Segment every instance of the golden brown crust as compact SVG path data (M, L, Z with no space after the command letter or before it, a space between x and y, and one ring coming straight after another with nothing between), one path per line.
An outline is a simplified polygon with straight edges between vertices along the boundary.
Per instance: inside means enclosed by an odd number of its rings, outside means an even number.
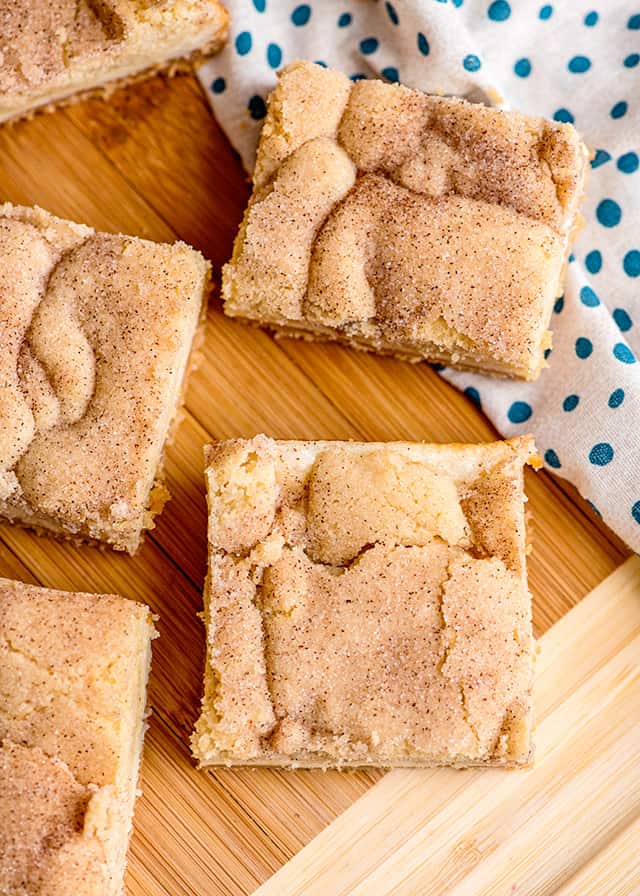
M544 364L547 330L588 169L586 148L571 126L449 99L375 81L352 83L342 74L299 61L285 68L271 97L258 151L253 193L229 263L222 274L226 313L302 335L354 343L370 350L425 359L503 375L535 379Z
M32 115L37 110L49 111L56 106L96 92L102 93L160 71L167 71L171 74L197 64L220 49L226 39L229 20L227 12L217 0L162 0L158 3L135 0L56 0L52 3L12 0L0 10L0 121L12 121Z
M207 655L203 709L191 743L200 764L387 765L522 765L530 758L531 672L532 638L527 582L522 465L536 460L531 437L485 445L431 445L399 443L277 442L260 435L254 439L215 443L206 453L209 512L209 572L205 595Z
M160 480L163 445L181 399L191 346L201 321L210 283L210 267L200 254L183 244L155 244L128 236L104 234L58 219L39 209L29 209L8 205L0 206L0 282L3 286L0 316L6 335L5 350L0 358L3 387L0 393L0 516L69 537L98 539L133 553L165 499Z
M127 843L132 817L144 723L146 688L153 624L148 607L118 597L64 593L0 578L0 880L10 893L22 896L115 896L121 892Z

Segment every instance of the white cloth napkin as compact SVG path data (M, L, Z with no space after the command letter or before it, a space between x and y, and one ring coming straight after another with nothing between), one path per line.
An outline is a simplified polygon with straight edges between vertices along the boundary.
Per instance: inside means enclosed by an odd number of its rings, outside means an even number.
M201 77L217 117L249 171L252 167L267 95L275 83L277 69L300 57L340 69L352 77L381 77L427 91L496 99L496 89L506 107L574 123L595 152L584 213L586 221L568 265L564 298L557 301L552 323L554 335L550 366L533 385L444 369L441 374L468 395L506 436L532 430L547 467L574 483L595 510L635 551L640 552L640 362L640 232L640 0L556 0L555 4L532 0L392 0L315 0L306 4L293 0L227 0L233 23L228 46L201 69Z

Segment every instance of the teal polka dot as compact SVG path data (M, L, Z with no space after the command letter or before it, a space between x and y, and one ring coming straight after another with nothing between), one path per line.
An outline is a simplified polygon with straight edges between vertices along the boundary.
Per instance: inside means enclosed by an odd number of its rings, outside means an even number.
M594 444L589 453L589 460L593 465L600 466L606 466L611 462L614 456L614 451L611 445L607 442Z
M544 359L547 360L550 356L552 352L552 348L548 348L544 350Z
M631 30L640 30L640 13L631 16L627 23L627 28Z
M379 43L378 39L374 37L369 37L360 41L360 51L365 55L370 55L378 49Z
M508 411L507 416L511 423L518 424L523 423L531 417L533 412L531 407L527 402L521 401L517 401L512 403Z
M389 2L385 2L385 7L389 18L394 25L399 25L399 18L394 6Z
M633 505L631 509L631 513L632 517L636 523L640 524L640 500Z
M572 253L570 253L568 257L568 261L569 263L573 263L575 260L575 255Z
M252 118L255 120L261 120L266 116L267 108L264 99L258 95L253 95L248 102L248 109Z
M463 5L464 0L451 0L452 3L454 7L459 8Z
M611 199L606 198L598 204L596 211L597 218L600 224L606 227L613 227L618 225L622 216L622 211L618 203Z
M580 289L580 299L582 304L588 307L595 307L599 305L600 301L593 289L590 286L586 285Z
M557 454L553 449L548 449L544 455L544 459L547 464L551 467L555 469L561 468L561 463Z
M362 73L354 73L349 76L350 80L354 82L355 82L366 79L366 75Z
M640 275L640 250L631 250L625 254L623 261L623 269L628 276L634 278Z
M600 250L591 250L585 257L585 265L589 273L596 274L602 269L602 256Z
M601 514L600 512L594 503L587 499L586 498L586 502L596 515L601 518Z
M637 153L633 152L629 152L620 156L617 161L617 168L623 173L629 174L634 172L638 169L640 162Z
M622 388L618 388L611 393L608 400L608 406L613 409L619 407L623 402L625 397L625 393Z
M328 66L326 62L322 60L318 59L314 61L314 65L315 64L324 68L328 68Z
M628 313L624 309L616 308L612 314L614 320L621 332L625 332L631 329L632 325L632 321Z
M609 161L611 158L610 154L604 150L598 149L595 154L593 159L591 161L591 168L594 169Z
M446 365L438 363L434 363L430 364L430 366L434 371L439 372L446 370Z
M291 15L291 20L295 26L303 26L307 24L311 16L312 12L311 7L307 4L301 4L294 9Z
M463 66L466 70L470 72L474 72L478 71L481 67L481 62L478 56L474 54L468 54L463 60Z
M275 69L280 66L282 59L282 51L278 44L270 43L267 48L267 61L271 68Z
M266 8L266 0L253 0L253 4L255 8L259 13L263 13Z
M616 359L626 364L634 364L636 360L635 356L629 347L623 343L617 343L613 349L613 354Z
M235 43L236 52L242 56L246 55L250 52L252 45L252 37L249 31L243 31L236 36Z
M516 75L523 78L528 77L531 72L532 68L531 61L527 58L520 58L514 65L514 71Z
M430 48L429 43L426 37L422 32L418 32L417 37L417 45L419 50L422 55L426 56L430 53Z
M640 54L636 53L632 53L625 58L623 63L626 68L633 68L637 66L640 61Z
M338 27L343 28L347 27L351 24L352 20L352 15L347 12L341 14L338 20Z
M553 117L554 120L559 122L566 123L574 123L575 120L573 115L568 109L564 108L559 108L554 112Z
M585 359L591 355L593 350L593 344L587 337L580 337L576 340L575 347L575 351L578 358Z
M550 19L553 13L553 8L550 4L546 4L541 7L539 14L539 18L542 20L546 20Z
M219 94L223 93L226 88L226 80L222 77L218 77L212 82L211 89L214 94Z
M571 412L578 406L580 399L577 394L572 394L565 397L563 401L562 407L565 412Z
M584 18L584 24L588 27L592 27L596 25L598 21L599 17L597 11L590 11Z
M398 69L395 67L390 66L382 69L381 74L388 80L392 82L399 82L400 79Z
M495 0L490 5L488 9L488 17L493 21L499 22L508 19L511 13L511 8L509 4L506 0Z
M579 55L572 57L567 66L569 71L573 73L583 73L589 70L591 66L591 62L588 57L582 55Z
M555 301L553 310L555 314L559 314L562 312L564 305L564 296L561 296Z
M477 389L470 386L464 389L464 393L477 407L481 409L482 408L480 395Z
M618 119L624 116L628 109L628 103L625 101L619 101L611 108L610 112L610 116L614 119Z

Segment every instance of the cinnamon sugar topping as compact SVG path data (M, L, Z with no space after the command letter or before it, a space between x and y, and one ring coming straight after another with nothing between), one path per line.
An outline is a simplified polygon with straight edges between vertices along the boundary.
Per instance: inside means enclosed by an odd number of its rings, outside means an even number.
M201 764L386 765L519 765L530 757L531 651L530 598L526 583L522 469L534 452L530 437L478 446L387 443L277 442L261 437L217 443L208 454L210 568L205 597L207 660L202 713L191 743Z
M160 471L164 442L179 402L182 381L208 289L209 265L198 253L183 244L157 244L127 236L95 233L92 229L58 219L43 210L0 204L0 325L5 335L0 361L0 516L25 524L48 529L57 534L103 540L117 548L134 552L162 502L153 501L155 479Z
M588 165L588 152L572 126L369 80L353 84L344 75L309 63L297 61L284 69L271 96L258 152L253 194L223 278L224 309L229 315L254 320L290 335L329 339L414 360L425 359L507 376L535 379L543 366L552 306L561 286L562 269L575 228Z

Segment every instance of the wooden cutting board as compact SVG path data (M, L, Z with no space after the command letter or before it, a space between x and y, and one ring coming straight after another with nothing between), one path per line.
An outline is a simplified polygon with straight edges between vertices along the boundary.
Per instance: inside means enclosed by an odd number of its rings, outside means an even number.
M190 380L185 413L167 457L168 482L173 498L135 559L90 547L78 548L0 524L0 574L69 590L113 591L146 602L161 616L149 692L154 711L147 739L127 884L130 896L234 896L253 892L335 819L343 826L323 834L340 864L340 879L327 877L327 851L321 838L264 893L352 892L342 869L354 869L366 894L425 892L420 875L448 874L457 864L475 874L492 874L502 887L501 868L514 869L530 848L533 864L558 867L557 835L562 828L567 855L564 866L597 881L598 869L625 869L635 831L593 806L593 794L616 794L612 813L631 784L631 744L603 759L609 729L593 728L599 747L572 760L565 745L569 730L557 700L583 726L598 707L614 722L632 695L622 683L624 626L637 619L628 600L607 614L621 579L612 579L586 607L599 607L600 626L587 626L589 609L577 611L591 641L583 649L572 635L574 622L562 623L570 652L562 665L560 634L546 639L539 666L551 669L541 679L539 746L541 771L520 773L517 797L509 792L517 773L430 773L434 778L405 773L250 770L196 771L186 745L198 708L204 648L199 619L206 550L202 447L209 439L265 433L282 438L423 439L437 441L476 441L496 435L479 411L428 367L365 355L339 347L280 341L224 318L215 294L208 318L203 364ZM122 231L157 240L185 239L212 260L216 277L227 258L249 192L242 169L215 122L194 78L182 77L169 82L159 78L115 94L108 102L92 100L0 130L0 201L42 205L57 214L106 230ZM622 563L628 552L566 483L545 473L527 476L535 549L530 564L536 633L544 632ZM433 785L435 792L451 796L449 811L424 798ZM558 813L563 806L576 806L576 793L584 799L584 811L575 816ZM596 657L611 677L602 679L583 665ZM480 815L459 817L472 793ZM488 878L470 877L469 893L480 893ZM319 873L320 889L310 890L304 875ZM587 888L567 892L620 893L633 891ZM536 877L534 889L513 892L550 893ZM425 856L423 829L435 832ZM619 576L637 576L636 560ZM361 842L362 849L344 852L345 844ZM520 870L508 883L523 884ZM592 876L585 857L595 855ZM495 796L496 808L482 812Z

